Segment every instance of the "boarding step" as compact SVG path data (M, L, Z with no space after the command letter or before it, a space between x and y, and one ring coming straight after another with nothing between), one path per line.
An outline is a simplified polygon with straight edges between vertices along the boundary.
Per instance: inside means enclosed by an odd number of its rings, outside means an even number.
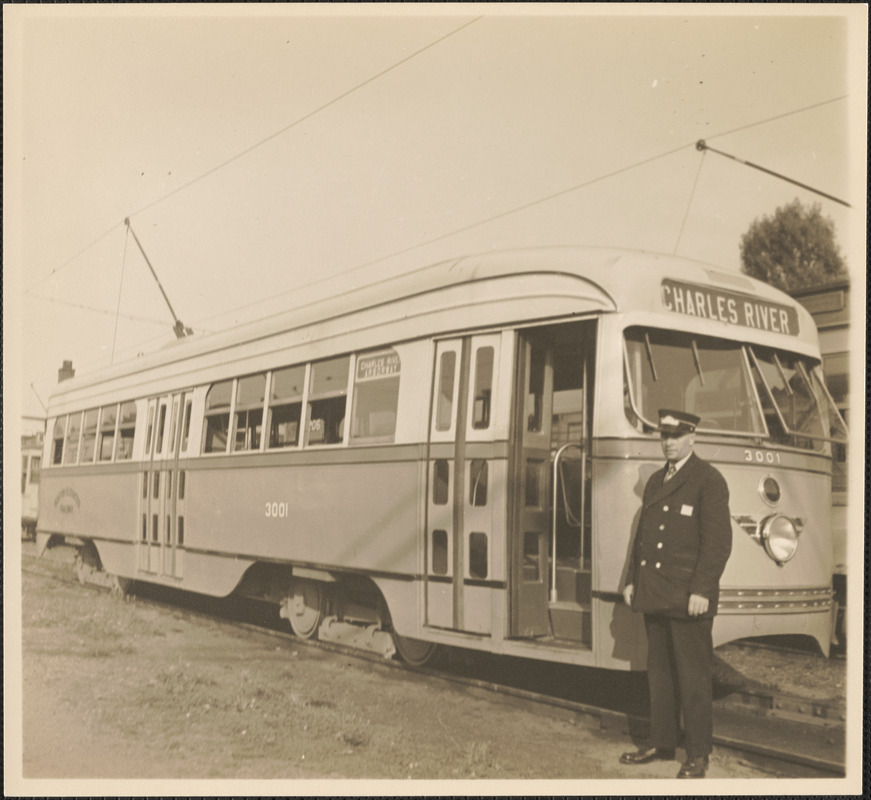
M592 639L591 605L564 601L556 601L549 604L549 615L554 638L590 644Z

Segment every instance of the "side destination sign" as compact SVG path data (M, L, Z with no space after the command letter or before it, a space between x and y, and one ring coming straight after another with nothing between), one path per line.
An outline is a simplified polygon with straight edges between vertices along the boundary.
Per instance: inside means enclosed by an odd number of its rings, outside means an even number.
M696 317L729 323L759 330L796 336L799 332L798 314L795 308L745 295L699 285L664 279L661 285L662 302L667 310Z
M374 355L359 357L357 364L357 381L363 381L392 376L400 374L401 364L399 355L392 350Z

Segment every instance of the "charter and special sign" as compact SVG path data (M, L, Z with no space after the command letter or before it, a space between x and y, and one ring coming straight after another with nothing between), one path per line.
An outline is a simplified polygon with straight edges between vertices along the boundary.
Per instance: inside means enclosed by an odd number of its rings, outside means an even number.
M799 321L796 309L785 305L741 294L694 284L665 279L661 283L662 300L666 309L681 314L738 325L759 330L796 336L799 332Z

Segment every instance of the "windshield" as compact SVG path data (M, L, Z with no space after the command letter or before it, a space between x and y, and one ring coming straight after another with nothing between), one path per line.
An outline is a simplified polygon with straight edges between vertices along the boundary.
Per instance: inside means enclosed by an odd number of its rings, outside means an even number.
M817 361L787 352L687 333L634 327L625 331L625 392L628 417L655 428L659 408L684 410L700 417L699 430L770 439L778 443L805 449L822 450L830 439L845 439L846 429L825 388Z

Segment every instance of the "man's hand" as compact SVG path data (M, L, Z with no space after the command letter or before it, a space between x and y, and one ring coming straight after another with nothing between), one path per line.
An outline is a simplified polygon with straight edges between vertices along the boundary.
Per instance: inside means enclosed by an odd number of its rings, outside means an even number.
M631 607L634 594L634 584L629 584L623 589L623 594L624 600L627 606Z
M695 594L691 594L689 598L688 607L688 612L689 616L698 616L707 612L709 604L708 598Z

